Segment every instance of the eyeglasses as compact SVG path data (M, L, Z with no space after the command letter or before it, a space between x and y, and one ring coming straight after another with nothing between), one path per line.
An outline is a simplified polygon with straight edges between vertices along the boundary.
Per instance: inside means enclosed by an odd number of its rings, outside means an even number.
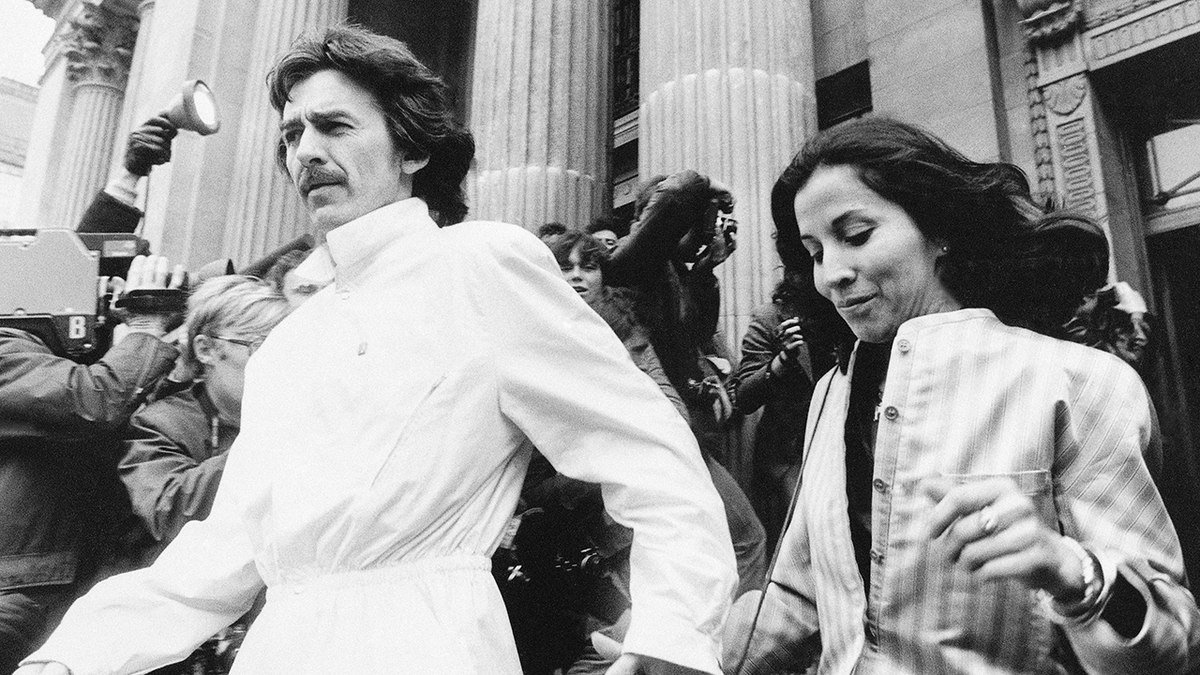
M237 338L225 336L213 335L213 339L219 340L243 346L247 348L250 355L253 355L262 344L266 337L261 335L251 336L250 339L242 338Z

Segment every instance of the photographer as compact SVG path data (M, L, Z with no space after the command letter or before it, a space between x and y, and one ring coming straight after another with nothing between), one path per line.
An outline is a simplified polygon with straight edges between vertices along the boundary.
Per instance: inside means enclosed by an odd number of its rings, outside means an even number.
M117 477L112 434L122 427L147 393L173 366L178 351L161 340L177 317L159 313L131 313L126 319L122 337L103 357L90 367L56 355L37 336L22 330L0 327L0 672L10 672L24 656L41 644L76 595L85 589L108 545L108 524L121 516L109 499L120 499L124 495ZM170 272L166 258L138 256L131 263L125 290L178 288L184 279L181 267Z
M653 177L639 189L630 235L620 240L603 267L608 284L638 289L636 314L650 330L651 341L673 386L682 394L692 417L693 429L701 433L728 420L732 408L722 386L714 386L716 378L705 356L714 353L714 342L719 312L719 287L714 270L736 250L736 221L732 221L733 197L725 187L694 171L686 170L667 176Z

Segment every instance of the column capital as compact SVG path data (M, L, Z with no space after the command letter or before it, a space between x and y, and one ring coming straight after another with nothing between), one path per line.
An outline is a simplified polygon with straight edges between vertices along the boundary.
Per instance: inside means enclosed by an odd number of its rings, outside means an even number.
M62 53L67 60L68 79L76 83L104 84L115 87L123 91L129 74L137 32L137 19L115 13L101 6L84 4L76 16L68 21L68 29L61 35Z
M1020 23L1029 41L1034 44L1063 42L1074 34L1080 22L1081 12L1079 0L1015 0L1024 18Z

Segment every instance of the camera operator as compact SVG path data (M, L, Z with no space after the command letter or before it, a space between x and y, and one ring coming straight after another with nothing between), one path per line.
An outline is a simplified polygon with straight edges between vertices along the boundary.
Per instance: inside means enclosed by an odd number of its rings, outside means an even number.
M46 344L30 332L0 327L0 672L11 672L21 659L40 645L74 598L87 584L107 546L105 523L120 517L106 499L124 494L117 476L112 434L122 427L147 393L172 367L179 352L161 340L178 316L160 313L141 313L130 310L116 344L90 367L54 354ZM181 267L170 270L166 258L137 256L131 263L125 290L180 288L184 276Z
M162 113L147 120L131 132L128 138L122 170L117 173L97 196L82 217L76 229L82 233L117 232L134 232L142 216L141 212L136 206L138 181L149 174L153 167L168 162L171 158L171 142L178 132L177 127Z

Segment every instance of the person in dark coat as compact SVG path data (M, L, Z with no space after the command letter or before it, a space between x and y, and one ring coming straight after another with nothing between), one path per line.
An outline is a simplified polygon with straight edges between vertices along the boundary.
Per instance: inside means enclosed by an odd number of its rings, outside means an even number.
M0 672L11 672L20 660L42 643L76 595L85 589L112 546L129 506L116 475L115 435L159 379L172 370L178 351L163 341L171 317L157 314L136 314L127 319L127 333L93 365L83 365L53 353L47 345L28 331L0 327ZM182 280L151 259L138 258L131 265L127 289L164 287Z
M133 415L123 439L124 450L119 466L121 479L129 493L133 510L155 541L144 561L148 565L188 521L204 519L212 506L229 448L239 431L243 376L247 361L272 328L290 312L288 301L269 284L253 277L230 275L207 280L190 297L186 325L188 337L187 355L199 376L189 389L153 402Z

